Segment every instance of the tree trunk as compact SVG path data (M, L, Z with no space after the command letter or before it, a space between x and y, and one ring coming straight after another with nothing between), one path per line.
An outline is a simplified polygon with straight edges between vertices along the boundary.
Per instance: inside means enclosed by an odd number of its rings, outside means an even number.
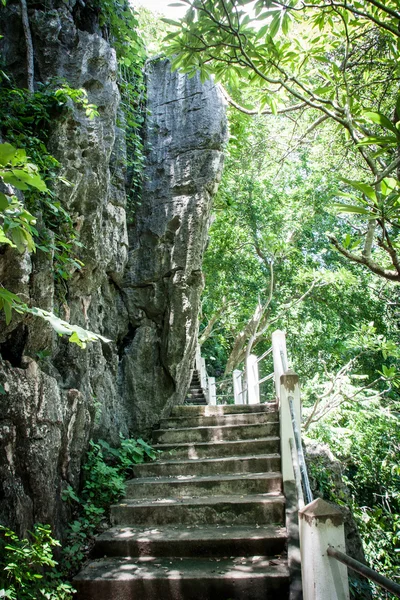
M26 0L20 0L21 14L23 26L25 40L26 46L27 68L27 88L32 94L34 91L34 52L31 32L29 23L28 10Z

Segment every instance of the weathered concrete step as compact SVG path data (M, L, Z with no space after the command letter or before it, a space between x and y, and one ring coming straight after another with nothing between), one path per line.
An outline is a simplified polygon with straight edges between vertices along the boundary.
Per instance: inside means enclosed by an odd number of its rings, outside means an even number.
M232 425L175 429L173 430L169 429L153 431L153 442L160 443L209 442L232 441L238 440L253 439L263 437L279 435L279 422L272 422L271 423L244 425Z
M265 454L278 453L280 450L280 439L276 436L260 438L254 440L247 440L216 442L161 444L154 445L155 449L163 451L165 454L160 455L165 459L167 457L173 459L177 459L182 458L191 459L210 458L232 456Z
M256 456L225 457L219 458L209 458L198 460L163 460L150 463L145 463L134 466L134 476L141 477L178 476L193 475L197 476L230 473L253 473L279 471L281 467L280 454L265 454Z
M204 416L219 415L240 413L263 412L274 412L277 410L276 403L264 403L266 404L246 405L228 405L220 406L194 407L186 406L182 405L174 407L171 412L171 417L196 416Z
M203 397L202 399L201 397L197 398L188 396L185 400L185 404L191 406L206 406L207 404L206 399Z
M153 559L146 557L139 559L103 559L89 563L74 580L74 587L78 588L77 600L263 600L287 600L289 596L289 571L285 560L258 556L245 558L237 558L224 560L214 559Z
M220 496L178 499L174 498L165 498L148 501L125 499L120 503L111 507L111 519L114 526L123 525L136 525L199 524L242 525L283 524L284 514L284 497L276 493L249 495L244 497L238 496Z
M274 473L258 473L196 476L190 475L174 477L151 477L135 479L126 482L126 498L157 498L172 497L176 498L202 496L240 495L253 494L260 494L282 491L282 477L280 472Z
M257 413L244 413L220 415L185 417L180 417L161 419L160 426L161 429L198 427L205 426L241 425L256 424L278 421L278 414L274 412L261 412Z
M267 526L257 528L249 526L223 527L207 526L197 527L191 526L169 527L165 526L156 528L133 527L117 528L112 528L96 538L95 546L92 552L92 557L113 556L129 557L150 556L168 556L172 554L176 557L207 556L252 556L256 555L267 556L275 556L284 552L287 539L286 529L282 527Z

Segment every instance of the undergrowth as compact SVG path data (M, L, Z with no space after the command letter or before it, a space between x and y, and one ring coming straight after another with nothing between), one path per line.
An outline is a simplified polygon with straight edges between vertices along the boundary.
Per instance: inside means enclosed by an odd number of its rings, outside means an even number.
M8 598L12 600L38 600L42 598L49 600L66 600L74 593L73 587L67 582L78 572L93 543L94 536L109 525L109 514L110 506L121 498L125 489L125 480L132 475L133 465L141 463L147 459L154 460L157 455L153 448L142 439L127 439L121 436L119 448L114 448L102 439L97 442L91 441L86 463L84 467L84 483L80 495L69 485L61 496L69 505L73 518L67 529L65 540L58 563L54 558L53 549L60 546L59 542L53 538L50 526L37 524L27 538L21 539L10 529L0 526L0 598Z
M109 507L123 496L125 488L124 481L131 476L134 464L144 463L145 459L156 459L156 453L151 446L141 439L126 439L121 435L120 448L114 448L101 439L97 442L91 441L87 461L84 467L84 484L81 494L77 495L70 485L63 494L63 500L69 503L74 517L68 528L61 562L64 573L70 575L76 572L90 549L95 534L108 525L109 517Z

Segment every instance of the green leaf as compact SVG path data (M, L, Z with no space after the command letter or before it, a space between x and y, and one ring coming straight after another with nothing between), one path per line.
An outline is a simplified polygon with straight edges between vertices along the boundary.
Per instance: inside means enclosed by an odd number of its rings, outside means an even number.
M2 172L0 175L3 178L4 182L9 184L22 191L25 191L29 189L28 185L27 185L18 177L16 177L11 171L9 172Z
M371 212L364 208L359 206L343 204L339 203L335 203L331 206L339 213L352 213L371 216L374 216Z
M3 308L5 315L6 321L6 325L9 325L10 321L11 323L12 315L12 308L11 303L6 301L3 298Z
M376 196L375 190L370 186L361 182L345 179L347 178L341 178L344 182L350 185L359 191L375 203L377 199Z
M279 13L274 16L274 17L271 22L269 28L269 35L273 38L278 33L280 26L280 24L281 14Z
M8 143L2 143L4 144L0 144L0 165L4 166L8 164L11 160L15 154L17 150L15 147Z
M267 24L260 28L260 29L257 34L255 39L257 41L262 38L266 35L269 29L270 25L268 24Z
M23 229L18 226L11 229L10 230L10 235L12 240L15 244L19 252L22 253L24 252L27 245L27 241L24 235Z
M8 208L9 206L9 200L7 196L3 193L0 192L0 211L2 212Z
M369 121L381 125L383 128L388 129L394 133L398 137L400 137L400 133L392 122L383 114L379 112L368 112L363 113L363 116Z
M164 17L160 19L162 20L161 21L166 23L167 24L177 27L179 27L182 25L178 22Z
M27 159L26 151L20 148L16 150L16 151L10 162L13 166L20 165L18 164L26 163Z
M21 169L13 169L12 171L13 175L22 181L35 188L43 192L47 191L47 187L44 181L43 181L38 173L25 170Z

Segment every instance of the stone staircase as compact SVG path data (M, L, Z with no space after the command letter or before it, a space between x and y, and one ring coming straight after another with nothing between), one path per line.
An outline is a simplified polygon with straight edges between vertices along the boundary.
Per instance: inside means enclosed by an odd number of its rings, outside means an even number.
M162 420L160 429L154 432L155 447L163 452L159 461L135 466L135 478L127 483L126 496L119 504L112 507L113 528L98 537L94 548L93 559L74 580L78 600L289 600L289 571L287 561L287 534L285 526L285 507L280 470L278 413L274 404L247 406L182 406L174 408L171 418Z
M194 369L189 389L185 400L185 404L200 405L206 405L207 403L201 384L199 375L196 369Z

